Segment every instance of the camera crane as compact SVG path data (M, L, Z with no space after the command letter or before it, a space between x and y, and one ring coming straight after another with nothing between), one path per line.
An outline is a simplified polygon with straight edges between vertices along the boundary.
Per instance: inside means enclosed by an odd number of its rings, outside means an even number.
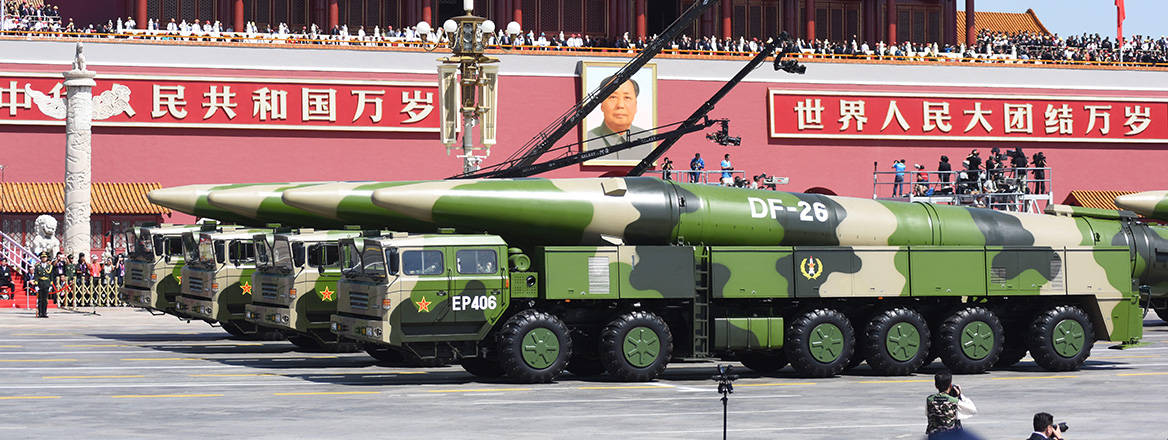
M805 73L805 67L794 60L782 60L783 55L791 52L788 34L783 34L768 41L748 63L684 121L665 125L634 133L625 132L631 139L625 142L596 149L584 150L582 146L593 139L554 148L549 141L540 153L534 156L534 149L527 154L517 154L503 162L472 173L466 173L451 177L456 179L473 178L491 178L526 177L584 162L638 146L655 142L661 142L653 151L627 173L630 177L642 175L656 160L673 146L683 135L703 130L718 124L718 130L707 135L708 139L722 146L739 145L742 139L729 135L729 119L709 119L708 114L719 101L723 98L749 74L774 54L774 69L799 74ZM617 79L596 90L610 93L632 75L634 71L625 76L617 75ZM545 153L562 151L564 156L537 163L533 161ZM564 124L571 124L566 128L579 124L579 120L565 120ZM572 153L574 147L578 152Z
M613 76L613 80L603 84L566 112L503 162L474 172L460 174L452 177L457 179L476 178L496 178L523 177L533 175L526 169L551 150L555 143L575 127L601 103L649 61L663 50L691 23L707 9L716 4L720 0L698 0L681 15L656 38L649 42L639 54L619 69Z

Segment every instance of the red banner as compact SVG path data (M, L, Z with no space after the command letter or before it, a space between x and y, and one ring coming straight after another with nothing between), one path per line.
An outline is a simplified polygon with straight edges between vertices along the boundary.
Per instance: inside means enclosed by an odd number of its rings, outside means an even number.
M1102 98L998 95L1000 96L835 93L813 93L773 90L769 90L770 136L776 138L855 138L945 140L976 140L1106 142L1168 142L1168 101Z
M100 74L92 91L95 102L95 126L138 126L251 129L437 132L439 116L437 83L426 82L380 81L308 81L281 79L169 77ZM33 125L64 125L63 99L66 94L61 75L0 74L0 124ZM116 103L109 109L122 110L111 115L101 115L101 101Z

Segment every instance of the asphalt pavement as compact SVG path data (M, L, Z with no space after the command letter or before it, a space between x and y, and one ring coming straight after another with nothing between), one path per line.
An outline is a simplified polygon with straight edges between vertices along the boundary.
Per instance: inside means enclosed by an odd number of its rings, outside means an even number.
M662 378L652 383L624 383L566 375L555 384L535 385L481 381L458 368L399 368L379 366L365 354L299 353L290 343L236 340L217 328L129 309L98 309L96 315L61 311L39 320L26 310L0 310L0 438L77 439L214 438L557 439L716 439L722 435L722 403L711 378L715 362L673 363ZM1106 342L1097 343L1087 364L1081 371L1052 373L1038 370L1029 357L1013 369L954 378L981 411L964 425L987 439L1022 439L1029 435L1032 413L1045 410L1071 426L1067 439L1168 439L1168 326L1152 313L1145 320L1145 345L1127 350L1109 350ZM942 367L939 361L910 377L878 377L863 365L836 379L797 379L789 367L775 376L759 376L742 367L729 400L728 431L731 439L779 438L808 439L830 438L919 439L925 427L924 397L933 392L931 372Z

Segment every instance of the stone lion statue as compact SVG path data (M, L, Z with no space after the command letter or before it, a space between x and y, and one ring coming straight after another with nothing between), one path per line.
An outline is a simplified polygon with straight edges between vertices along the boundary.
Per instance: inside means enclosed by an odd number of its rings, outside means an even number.
M56 238L55 234L57 227L57 222L55 218L49 215L42 215L36 218L34 225L35 236L32 240L31 249L35 254L39 255L43 252L48 252L51 258L60 250L60 241Z

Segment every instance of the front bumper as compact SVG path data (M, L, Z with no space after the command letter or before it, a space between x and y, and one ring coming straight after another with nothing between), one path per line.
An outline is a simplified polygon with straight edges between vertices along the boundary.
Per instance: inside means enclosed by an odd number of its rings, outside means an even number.
M216 301L192 298L187 296L179 296L176 301L176 310L193 318L214 321L224 322L243 319L242 313L233 315L225 307L221 307Z
M359 341L373 343L383 345L401 345L390 342L391 328L389 323L380 319L371 319L357 318L333 314L331 318L330 330L334 333L342 337Z

